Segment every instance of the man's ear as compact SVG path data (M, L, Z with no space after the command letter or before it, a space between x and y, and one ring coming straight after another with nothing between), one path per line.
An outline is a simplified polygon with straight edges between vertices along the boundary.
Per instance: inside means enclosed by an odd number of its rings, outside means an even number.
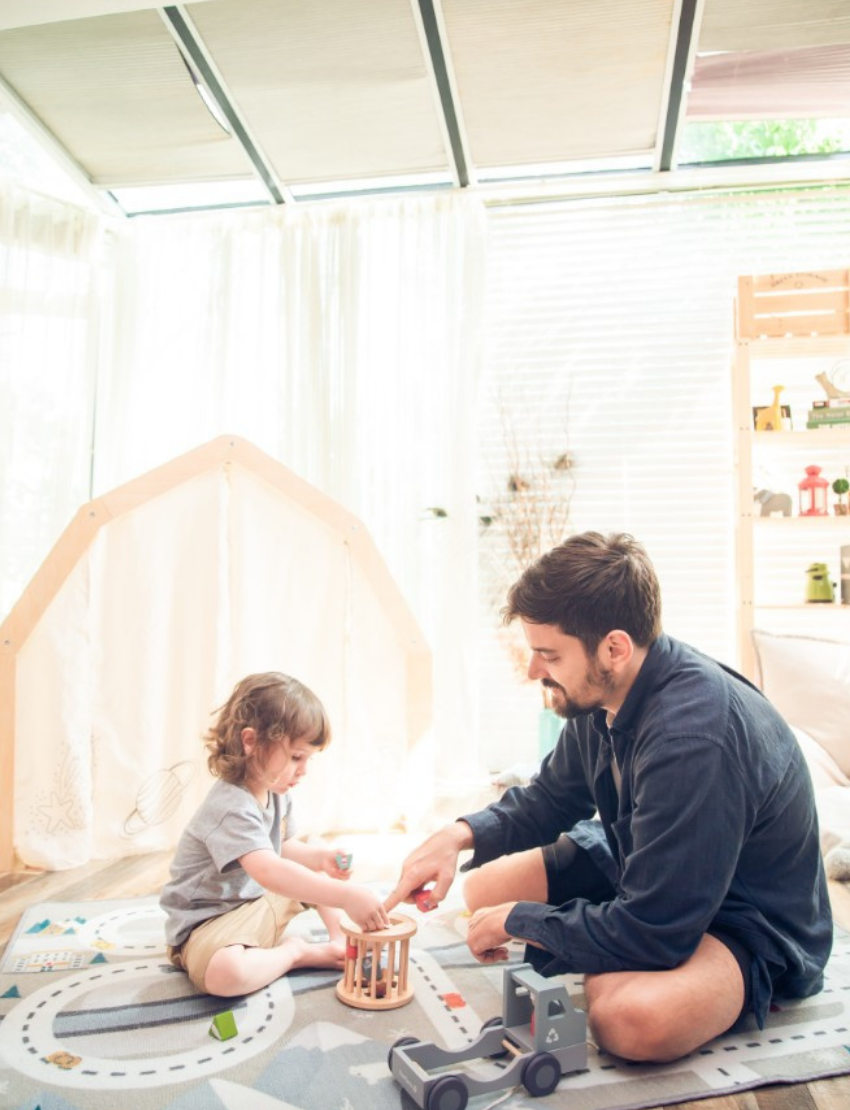
M244 727L241 731L240 737L244 753L249 756L253 754L257 743L257 737L256 730L251 727Z
M631 636L625 631L617 629L608 633L603 639L599 647L600 661L607 666L621 669L628 665L634 656L635 646Z

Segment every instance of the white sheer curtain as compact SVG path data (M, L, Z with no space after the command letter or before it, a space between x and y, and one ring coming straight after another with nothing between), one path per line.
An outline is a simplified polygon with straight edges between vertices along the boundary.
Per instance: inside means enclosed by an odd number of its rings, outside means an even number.
M5 616L76 509L89 498L91 430L99 320L98 269L104 244L105 224L98 216L32 193L0 177L0 619Z
M474 646L476 618L475 410L485 263L485 216L479 203L460 195L435 198L374 201L286 210L133 220L120 244L111 356L99 390L95 455L95 492L101 492L221 433L241 434L363 519L425 632L434 655L436 780L457 788L478 775Z

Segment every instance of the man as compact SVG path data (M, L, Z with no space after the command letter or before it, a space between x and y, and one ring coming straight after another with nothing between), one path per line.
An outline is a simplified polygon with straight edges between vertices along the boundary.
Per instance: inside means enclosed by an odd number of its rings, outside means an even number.
M470 910L468 946L482 963L504 958L511 937L527 942L526 958L545 974L584 972L589 1024L598 1045L626 1059L665 1061L685 1055L752 1013L761 1027L773 996L805 997L820 990L832 940L832 924L810 777L792 731L758 690L745 679L661 632L660 588L646 552L631 536L589 533L574 536L536 561L510 589L504 621L520 620L531 651L528 673L549 689L552 707L567 721L557 744L528 786L509 789L499 801L438 831L408 857L387 908L410 898L426 882L434 881L431 903L442 901L454 877L460 851L474 849L464 893Z

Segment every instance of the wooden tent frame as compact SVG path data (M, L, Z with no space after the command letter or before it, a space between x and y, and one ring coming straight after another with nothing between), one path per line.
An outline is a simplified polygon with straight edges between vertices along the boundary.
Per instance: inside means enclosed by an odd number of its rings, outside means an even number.
M418 738L430 727L432 708L432 676L430 651L415 618L363 523L339 504L244 439L226 434L186 453L81 506L0 627L0 780L4 785L0 815L0 871L12 871L21 865L14 852L14 795L17 656L67 578L104 525L156 497L210 470L240 465L327 524L347 544L373 590L391 616L401 642L408 645L407 676L408 681L407 738Z

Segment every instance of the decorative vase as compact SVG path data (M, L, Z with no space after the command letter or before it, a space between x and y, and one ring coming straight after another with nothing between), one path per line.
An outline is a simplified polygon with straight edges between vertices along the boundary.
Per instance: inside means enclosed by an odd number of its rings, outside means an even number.
M551 708L544 708L540 710L538 721L538 757L541 761L555 746L565 722Z

